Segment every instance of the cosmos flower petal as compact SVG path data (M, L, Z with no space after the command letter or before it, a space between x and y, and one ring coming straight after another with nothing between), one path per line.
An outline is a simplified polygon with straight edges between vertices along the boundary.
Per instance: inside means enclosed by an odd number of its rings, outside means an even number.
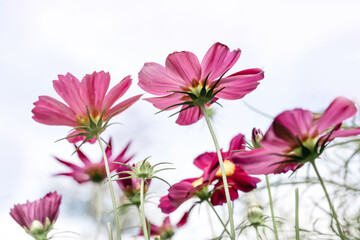
M232 151L240 150L244 150L246 146L245 138L243 134L240 133L233 138L230 143L228 157L229 157L235 153Z
M76 77L69 73L68 72L65 76L63 75L58 75L58 80L54 80L53 83L54 88L56 91L68 105L71 109L72 109L78 114L86 114L86 106L84 102L79 93L80 93L80 83L78 79Z
M218 182L215 186L214 188L218 188L213 194L211 197L211 202L214 206L221 205L227 202L225 193L224 188L222 183ZM238 199L238 193L236 189L229 187L229 192L231 201ZM229 182L230 184L230 181Z
M328 139L328 142L329 142L336 138L347 137L355 136L360 134L360 128L355 128L357 129L351 129L339 130L327 133L328 134L324 135L322 139ZM328 135L330 135L329 138L328 137Z
M161 110L162 110L180 102L181 97L182 99L182 94L174 93L168 95L160 97L145 98L144 100L145 100L153 104L153 106ZM174 106L176 107L169 108L168 110L174 109L175 108L179 106Z
M219 92L216 96L219 98L230 100L235 100L243 98L247 94L251 92L256 89L258 85L260 80L264 79L264 70L257 68L249 69L238 72L231 75L220 80L220 84L219 88L225 88Z
M200 169L205 171L206 172L209 168L214 160L215 158L217 162L217 153L213 152L206 152L206 153L199 155L194 161L194 165Z
M55 99L51 97L47 96L39 96L39 100L33 104L36 106L32 111L33 115L34 113L33 119L38 122L49 125L57 125L74 126L78 125L75 119L75 114L69 107Z
M167 91L177 91L181 90L179 86L183 84L183 81L176 78L166 71L165 67L161 66L162 65L155 63L151 62L149 63L145 63L138 75L139 80L138 85L143 89L148 92L152 94L159 95L164 95L170 93Z
M105 97L102 105L102 109L106 109L104 108L110 109L117 100L125 94L125 93L129 88L132 82L132 80L130 76L127 76L123 79L116 85L111 89Z
M186 86L191 85L193 79L200 79L201 75L201 67L198 59L195 54L192 53L187 51L183 51L181 52L175 52L171 54L167 57L165 65L166 67L166 71L170 74L178 79L183 81L183 85ZM170 90L172 89L167 89Z
M319 134L333 126L336 125L353 116L356 114L357 110L354 103L351 101L343 97L337 97L317 120L313 126L312 132L314 133L315 132Z
M177 209L177 207L174 207L171 203L169 199L168 195L164 196L160 199L160 204L158 206L161 210L162 212L166 214L170 214L171 213Z
M96 107L103 106L103 103L105 95L109 87L110 81L110 74L103 71L99 71L101 72L94 72L91 74L86 74L82 80L80 84L80 95L83 100L84 104L89 108L90 112L92 112L100 109L96 109Z
M190 108L179 113L179 115L176 121L177 124L182 125L190 125L198 121L203 115L202 111L199 118L199 113L200 109L197 107L192 107L194 108ZM188 106L183 106L182 109L186 108Z
M137 95L121 102L110 109L107 113L108 117L112 116L112 115L116 114L116 115L122 112L128 108L141 98L142 95Z
M229 48L225 45L220 43L214 43L210 48L205 55L201 63L201 67L202 71L201 75L201 79L205 79L209 75L208 79L211 80L218 78L228 70L236 63L239 58L241 53L240 48L230 52Z
M252 177L250 176L243 170L238 166L236 166L236 169L234 173L229 179L231 179L231 182L233 182L233 186L232 187L236 189L244 192L248 192L251 191L256 188L257 182L258 184L261 180L255 177Z

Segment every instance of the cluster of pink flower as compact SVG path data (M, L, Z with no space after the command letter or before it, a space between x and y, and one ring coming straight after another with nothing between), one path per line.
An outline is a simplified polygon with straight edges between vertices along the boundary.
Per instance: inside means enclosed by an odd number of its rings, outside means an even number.
M338 137L346 137L360 134L360 129L341 129L342 122L355 115L357 110L353 102L343 97L337 97L323 113L319 115L303 109L296 109L283 112L276 117L264 136L260 130L253 129L251 149L247 151L245 137L239 133L231 140L229 151L206 152L195 158L194 165L203 171L203 175L193 178L185 179L171 186L167 194L160 199L159 207L164 213L169 214L176 210L182 203L193 197L200 199L196 203L206 202L212 205L222 205L228 201L227 196L233 201L239 198L238 191L248 192L256 188L259 179L248 175L253 174L257 175L295 171L308 162L313 164L331 141ZM181 107L176 123L180 125L188 125L196 122L203 116L208 120L206 108L220 99L235 100L243 97L255 89L264 76L263 71L258 68L243 70L225 77L226 72L236 63L241 53L239 49L232 51L223 44L215 43L206 53L201 63L193 53L185 51L172 53L166 58L165 67L156 63L145 63L139 74L139 86L147 92L159 96L144 99L162 111ZM95 143L98 139L101 133L106 130L110 119L123 111L140 99L141 95L134 96L113 106L118 99L127 91L131 84L131 77L127 76L107 93L110 81L110 74L102 71L85 76L81 82L71 74L59 75L59 79L52 82L56 91L67 104L48 96L40 96L38 101L34 103L33 118L37 122L49 125L63 125L73 127L73 131L66 137L70 143L85 142ZM93 182L98 183L104 181L110 172L118 172L117 182L120 188L131 204L140 207L141 195L146 193L152 177L146 179L146 184L143 190L141 177L132 177L131 172L141 168L136 165L127 165L132 158L125 156L129 143L118 156L112 157L111 138L100 162L93 162L75 145L77 155L84 165L79 166L67 161L55 158L61 163L70 168L70 172L56 174L72 177L77 183ZM21 205L15 205L10 214L27 232L37 239L46 239L58 215L61 196L56 193L48 193L43 199ZM161 227L150 224L149 236L159 235L163 239L171 238L174 229L167 216ZM177 225L177 229L185 224L191 208L183 217ZM226 230L233 240L235 235Z

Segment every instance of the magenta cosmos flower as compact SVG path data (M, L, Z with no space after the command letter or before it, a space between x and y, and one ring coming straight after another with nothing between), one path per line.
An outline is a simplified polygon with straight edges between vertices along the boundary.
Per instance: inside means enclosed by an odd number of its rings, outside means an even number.
M226 153L221 151L224 162L224 166L227 179L228 180L230 197L232 201L236 200L238 197L238 191L248 192L256 188L256 184L261 180L254 177L249 176L245 171L234 163L231 159L235 151L241 150L245 150L246 143L243 134L239 134L233 138L230 143L229 149ZM199 156L194 160L194 164L199 168L203 170L205 175L215 170L215 176L213 181L217 180L217 183L215 184L213 192L211 196L211 201L213 205L220 205L226 202L226 198L223 183L222 175L217 154L216 152L208 152Z
M123 96L130 86L132 81L130 76L125 77L121 82L116 85L107 93L110 82L110 74L103 71L85 75L81 82L75 77L69 73L65 75L59 75L57 80L53 80L53 85L57 93L62 97L66 104L48 96L40 96L38 101L34 103L35 107L32 111L34 115L33 118L37 122L49 125L61 125L73 127L74 129L67 137L70 142L74 143L83 140L94 142L96 141L96 135L104 131L109 120L113 117L129 107L139 99L142 95L137 95L119 103L113 106L118 99Z
M79 148L77 154L79 158L82 162L84 166L79 166L74 164L67 161L62 160L56 157L55 156L56 160L70 168L71 170L70 172L58 173L57 176L61 175L65 176L69 176L73 178L77 182L81 184L91 181L95 183L99 183L103 181L106 177L106 172L105 168L104 159L102 158L100 162L93 163ZM112 151L111 138L105 151L108 159L110 172L114 171L118 165L114 162L126 163L133 157L125 157L126 152L129 147L130 143L124 148L120 154L115 157L112 157ZM78 147L74 144L75 148Z
M201 63L193 53L186 51L172 53L166 58L165 67L159 64L151 62L145 64L139 73L139 81L138 85L147 92L159 96L145 99L161 110L167 110L182 106L178 119L175 121L180 125L189 125L198 121L202 114L200 106L208 106L214 102L219 98L230 100L240 99L255 89L264 75L262 70L258 68L243 70L226 77L222 77L236 62L239 58L241 53L240 49L230 51L228 47L220 43L215 43L206 53Z
M278 115L260 142L262 148L244 152L238 152L233 155L233 161L251 174L265 174L286 172L290 170L294 171L305 163L315 161L324 150L328 143L335 138L352 136L360 134L360 128L343 130L340 128L343 121L355 115L357 111L353 102L343 97L338 97L333 101L323 113L319 115L303 109L296 109L284 112Z
M52 192L41 198L33 202L28 201L24 204L17 204L10 210L10 214L13 219L22 227L23 227L25 231L36 239L43 240L47 239L47 234L52 228L58 216L59 212L59 204L60 206L62 196L56 192Z

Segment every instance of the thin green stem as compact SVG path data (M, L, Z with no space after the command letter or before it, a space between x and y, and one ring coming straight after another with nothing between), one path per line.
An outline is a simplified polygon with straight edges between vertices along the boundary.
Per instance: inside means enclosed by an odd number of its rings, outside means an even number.
M206 122L213 140L216 150L222 175L222 177L227 204L229 217L230 223L230 228L231 232L230 237L233 240L235 240L235 232L233 216L231 201L228 184L226 175L223 161L222 157L218 143L216 136L211 124L209 117L205 108L205 106L201 106L201 109L206 120Z
M273 224L273 228L275 236L275 239L278 240L279 240L279 238L276 224L274 212L273 205L272 197L270 187L268 176L269 175L265 175L267 187L269 200L270 207L272 220Z
M120 240L121 240L121 231L119 222L119 218L117 209L117 205L114 191L113 187L110 173L108 160L101 140L99 134L96 136L103 156L104 162L108 183L109 188L111 196L113 208L113 213L114 211L116 229L117 235L117 239Z
M211 208L214 212L221 223L224 229L224 231L226 231L230 236L230 234L227 228L226 227L226 226L219 215L218 214L211 202L208 200L206 200L206 201Z
M343 232L342 231L341 226L334 208L331 202L329 195L327 191L324 183L316 166L315 161L311 161L310 163L311 163L314 169L322 187L326 196L330 209L332 213L332 216L335 220L338 232L339 237L343 240L345 240L347 239Z
M109 222L108 221L107 226L109 236L109 240L113 240L113 237L111 223Z
M258 230L258 226L255 226L256 233L257 239L258 240L260 240L260 235Z
M141 221L142 225L143 233L145 240L149 240L149 236L148 232L147 227L145 216L144 201L145 201L144 192L144 180L142 177L141 181L140 192L140 213Z
M295 190L295 226L296 236L296 240L300 240L299 225L299 192L297 187Z

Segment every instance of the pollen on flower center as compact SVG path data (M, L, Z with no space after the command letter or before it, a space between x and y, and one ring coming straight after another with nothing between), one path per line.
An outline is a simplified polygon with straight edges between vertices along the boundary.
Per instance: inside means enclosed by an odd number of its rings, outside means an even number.
M193 182L192 183L193 187L195 188L203 183L203 177L202 177L198 179Z
M224 163L225 173L227 177L233 175L234 171L235 173L235 168L236 168L235 164L229 160L224 160ZM217 178L218 177L222 177L222 175L220 167L219 168L216 173Z

